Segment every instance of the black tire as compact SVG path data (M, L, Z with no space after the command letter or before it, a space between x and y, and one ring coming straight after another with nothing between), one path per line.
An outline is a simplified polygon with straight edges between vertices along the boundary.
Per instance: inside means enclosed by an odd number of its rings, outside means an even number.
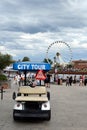
M17 119L17 117L15 117L15 112L13 110L13 120L16 121Z
M20 118L15 116L13 116L13 120L16 121L20 121Z
M12 97L15 101L16 95L16 93L14 91Z
M50 99L50 92L47 92L47 95L49 101Z
M14 121L18 121L20 118L15 116L15 113L13 109L13 119Z
M13 120L16 121L18 120L17 117L13 116Z
M48 118L47 116L46 120L49 121L51 120L51 109L48 114Z

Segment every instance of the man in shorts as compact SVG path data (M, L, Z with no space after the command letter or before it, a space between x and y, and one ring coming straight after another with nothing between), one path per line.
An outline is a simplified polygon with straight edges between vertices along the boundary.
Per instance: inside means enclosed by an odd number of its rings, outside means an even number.
M50 88L50 75L51 74L47 73L45 81L45 86L49 88Z

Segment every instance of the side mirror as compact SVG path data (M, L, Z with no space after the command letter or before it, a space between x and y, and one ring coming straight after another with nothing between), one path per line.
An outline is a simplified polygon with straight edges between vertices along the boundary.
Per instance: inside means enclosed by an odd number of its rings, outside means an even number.
M16 92L13 92L12 98L13 98L14 101L16 97Z

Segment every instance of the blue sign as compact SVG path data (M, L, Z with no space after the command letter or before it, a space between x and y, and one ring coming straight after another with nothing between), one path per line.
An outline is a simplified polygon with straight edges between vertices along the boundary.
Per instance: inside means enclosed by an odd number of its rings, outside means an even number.
M13 69L16 70L28 70L32 71L39 70L44 70L49 71L51 69L51 65L47 63L38 63L24 62L17 62L13 63Z

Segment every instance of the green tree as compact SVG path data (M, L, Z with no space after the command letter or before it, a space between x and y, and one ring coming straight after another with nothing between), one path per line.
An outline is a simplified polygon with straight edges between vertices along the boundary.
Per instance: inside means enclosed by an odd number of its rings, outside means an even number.
M67 64L67 68L73 68L73 64Z
M51 59L46 59L46 57L43 61L43 62L52 64L53 63Z
M30 61L30 58L26 56L21 60L24 61Z
M4 54L0 53L0 72L7 66L8 66L14 62L12 59L12 56L8 54Z

